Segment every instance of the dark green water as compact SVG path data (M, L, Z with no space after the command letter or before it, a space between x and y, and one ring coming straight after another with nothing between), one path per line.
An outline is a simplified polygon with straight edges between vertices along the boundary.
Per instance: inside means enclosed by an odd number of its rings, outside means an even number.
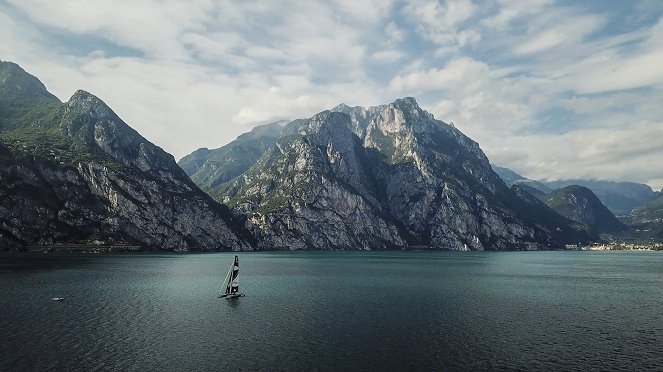
M234 301L215 297L231 262L233 254L143 255L0 255L0 370L270 370L450 370L663 370L663 252L651 252L387 253L318 252L312 253L240 253L240 288L247 296ZM67 298L62 302L51 301L53 295Z

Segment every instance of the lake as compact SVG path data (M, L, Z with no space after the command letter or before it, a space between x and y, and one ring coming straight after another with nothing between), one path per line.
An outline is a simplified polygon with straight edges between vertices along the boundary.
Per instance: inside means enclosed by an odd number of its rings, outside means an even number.
M230 300L216 297L233 258L233 253L203 254L0 254L0 371L27 370L268 370L496 370L511 369L542 370L663 370L663 252L276 252L272 253L240 253L240 289L247 297ZM54 296L66 297L62 303L50 300Z

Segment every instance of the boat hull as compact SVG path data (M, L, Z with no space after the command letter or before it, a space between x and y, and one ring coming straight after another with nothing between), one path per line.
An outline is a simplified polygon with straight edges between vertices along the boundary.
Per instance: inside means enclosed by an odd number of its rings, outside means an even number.
M246 296L242 293L235 293L233 294L225 294L217 296L220 298L237 298Z

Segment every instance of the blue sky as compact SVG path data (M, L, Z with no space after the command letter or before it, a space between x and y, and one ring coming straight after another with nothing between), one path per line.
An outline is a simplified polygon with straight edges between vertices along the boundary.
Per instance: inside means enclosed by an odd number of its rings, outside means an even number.
M79 88L99 96L133 127L178 158L200 147L217 148L256 125L283 119L307 117L341 103L365 106L387 103L404 96L415 96L422 107L476 139L494 164L509 167L530 178L592 178L644 182L659 190L663 182L663 1L564 1L542 0L361 1L357 0L314 1L100 1L0 0L0 59L14 61L39 78L64 102Z

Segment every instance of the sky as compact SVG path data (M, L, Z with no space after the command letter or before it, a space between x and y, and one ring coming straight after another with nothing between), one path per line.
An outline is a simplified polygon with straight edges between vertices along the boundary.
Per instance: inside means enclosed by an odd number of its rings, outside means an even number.
M613 0L609 1L501 0L398 1L382 0L280 1L79 0L0 0L0 60L15 62L40 79L50 91L64 102L78 89L88 90L106 102L125 122L178 159L200 147L218 148L255 126L283 119L305 118L343 102L351 106L369 106L389 103L406 96L415 96L420 106L477 141L493 164L508 167L531 179L588 178L646 183L659 191L663 184L663 1Z

